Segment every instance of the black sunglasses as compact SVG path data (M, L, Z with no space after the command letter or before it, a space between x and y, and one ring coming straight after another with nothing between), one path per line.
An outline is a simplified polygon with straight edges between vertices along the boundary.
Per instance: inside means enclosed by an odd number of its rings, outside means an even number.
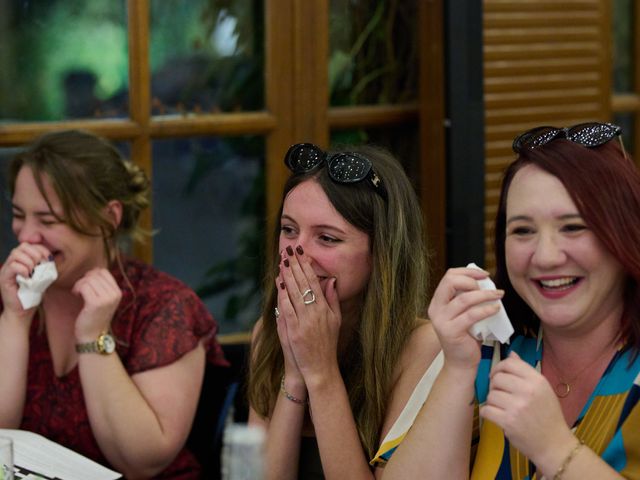
M291 146L284 157L285 165L295 174L306 173L318 168L326 161L329 176L335 183L348 184L360 182L366 180L371 184L376 192L386 199L387 195L382 180L374 171L370 160L363 155L353 152L342 152L329 154L316 145L309 143L299 143Z
M603 145L622 133L621 127L610 123L589 122L575 125L570 127L560 128L549 126L540 126L527 131L517 136L513 141L512 148L514 152L519 153L525 148L532 149L545 145L554 140L562 138L586 147L591 148Z

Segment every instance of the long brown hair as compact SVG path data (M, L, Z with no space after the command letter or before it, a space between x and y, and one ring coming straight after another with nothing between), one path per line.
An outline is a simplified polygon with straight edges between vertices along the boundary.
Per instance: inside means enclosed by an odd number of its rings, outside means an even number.
M595 148L587 148L567 140L559 139L534 149L523 149L519 156L505 171L495 225L496 283L499 288L505 289L504 303L516 330L521 333L536 333L540 321L531 309L514 290L507 274L505 252L506 220L506 201L509 188L516 173L526 165L534 165L558 178L567 190L586 224L604 246L624 268L627 275L624 296L624 310L620 335L629 347L640 349L640 174L635 164L615 140Z
M275 279L278 269L278 242L280 234L279 220L282 213L282 205L288 193L299 184L310 179L318 182L337 211L350 223L370 237L372 272L364 292L357 331L348 350L350 357L339 359L352 410L363 447L371 458L378 446L380 432L391 392L394 369L408 339L426 308L429 276L428 261L421 211L413 188L401 166L388 152L372 147L353 147L345 150L359 153L368 158L384 184L387 194L387 201L365 182L347 185L337 183L329 178L326 167L307 174L292 175L286 183L273 240L274 248L269 259L264 287L265 297L261 318L262 322L253 345L250 366L248 397L251 405L260 416L269 417L275 405L283 372L283 357L273 314L276 303Z

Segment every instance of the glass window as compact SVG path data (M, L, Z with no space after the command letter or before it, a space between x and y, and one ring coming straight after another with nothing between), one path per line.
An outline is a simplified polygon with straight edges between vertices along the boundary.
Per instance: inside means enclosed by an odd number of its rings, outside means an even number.
M417 100L418 57L417 21L418 15L418 4L416 0L397 1L383 0L330 0L330 50L329 66L330 102L331 106L398 103Z
M9 163L13 156L19 152L21 148L0 148L0 187L2 194L0 197L0 263L4 261L8 255L9 251L17 245L17 243L11 229L11 199L8 192L8 178L7 176Z
M419 147L418 126L414 124L381 127L334 131L331 135L331 148L341 148L341 146L367 144L376 145L387 149L400 161L417 191L419 193Z
M8 0L3 3L0 18L0 121L51 121L78 118L105 117L122 117L127 115L128 69L128 48L126 26L126 8L124 0L74 0L56 1Z
M213 2L209 0L157 0L151 3L151 58L152 80L152 114L159 114L259 110L264 107L264 80L263 75L264 53L262 1L240 0L232 2Z
M154 264L160 269L185 281L201 296L225 333L250 329L259 315L265 231L264 220L264 140L260 137L236 137L232 138L201 138L155 141L153 149L154 164L153 177L153 224L158 233L154 237Z
M615 93L624 93L633 92L634 76L634 34L635 2L632 0L614 0L613 7L613 14L612 18L613 24L613 87Z
M634 136L636 120L635 122L636 115L630 111L625 113L618 113L614 115L614 123L622 128L622 137L625 150L633 156L637 164L640 160L635 153Z

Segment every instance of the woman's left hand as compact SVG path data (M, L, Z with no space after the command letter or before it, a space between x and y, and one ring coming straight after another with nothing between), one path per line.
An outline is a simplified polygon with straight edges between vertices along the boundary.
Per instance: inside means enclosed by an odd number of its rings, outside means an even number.
M97 268L89 271L75 283L72 292L82 298L84 305L76 320L75 331L76 339L81 341L96 339L100 333L109 331L111 321L122 297L122 292L116 281L108 270L103 268Z
M305 254L295 253L290 246L283 254L281 265L281 274L284 280L286 296L280 292L279 303L281 313L286 321L290 344L297 364L307 384L321 376L336 370L338 365L337 352L341 320L340 306L336 288L336 278L327 279L323 289Z
M536 464L541 461L545 454L572 441L573 436L564 418L561 407L552 387L542 374L519 357L516 353L512 352L509 357L497 364L491 373L489 394L486 403L480 410L480 416L493 422L503 429L506 436L513 445Z

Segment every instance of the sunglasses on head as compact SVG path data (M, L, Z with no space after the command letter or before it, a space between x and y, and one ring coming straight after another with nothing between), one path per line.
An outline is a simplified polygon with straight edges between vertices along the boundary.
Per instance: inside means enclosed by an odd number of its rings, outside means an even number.
M373 187L376 192L386 199L386 192L382 180L374 171L370 160L363 155L353 152L342 152L329 154L316 145L309 143L299 143L291 146L287 152L284 159L286 166L295 174L307 173L321 167L326 162L329 176L335 183L346 184L357 183L366 180Z
M549 126L540 126L527 131L517 136L513 141L512 148L514 152L519 153L525 149L533 149L548 144L554 140L562 138L586 147L591 148L603 145L622 133L621 127L610 123L589 122L575 125L570 127L560 128Z

